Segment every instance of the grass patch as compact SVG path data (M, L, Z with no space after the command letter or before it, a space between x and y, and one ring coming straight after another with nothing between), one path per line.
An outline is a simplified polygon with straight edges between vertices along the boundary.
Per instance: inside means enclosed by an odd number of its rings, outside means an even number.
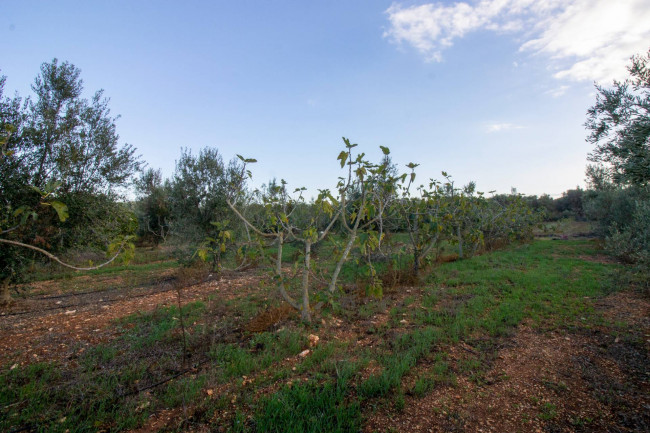
M361 413L359 403L353 400L349 402L347 397L350 380L356 370L356 366L352 363L342 365L336 380L323 383L318 383L312 381L291 386L286 386L272 396L264 398L261 402L261 409L255 417L255 431L297 433L310 432L331 432L335 433L358 432L361 427Z

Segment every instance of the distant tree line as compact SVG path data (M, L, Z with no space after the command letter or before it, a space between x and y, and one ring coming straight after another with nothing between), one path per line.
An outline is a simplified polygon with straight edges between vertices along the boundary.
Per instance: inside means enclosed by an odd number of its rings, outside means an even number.
M543 212L545 221L557 221L566 218L572 218L581 221L587 220L589 217L585 214L584 203L586 196L585 191L579 187L575 189L571 189L564 192L560 197L554 198L547 194L539 196L534 195L530 196L525 196L525 200L533 209Z

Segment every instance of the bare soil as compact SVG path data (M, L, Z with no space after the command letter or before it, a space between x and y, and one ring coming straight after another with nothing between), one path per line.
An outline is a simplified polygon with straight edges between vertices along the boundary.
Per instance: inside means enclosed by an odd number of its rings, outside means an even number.
M648 355L650 347L650 301L634 293L622 292L611 295L600 302L599 307L605 316L625 325L626 332L620 336L620 329L603 325L596 328L537 332L527 325L520 326L516 334L502 343L494 355L492 365L481 381L473 381L464 376L459 376L457 385L440 387L421 398L407 395L402 411L389 406L369 415L364 428L364 432L447 432L451 431L476 432L631 432L650 431L650 376ZM459 345L450 350L451 364L456 364L467 350L475 352L476 348L464 348Z
M52 285L45 282L38 288L40 293L48 289L45 294L18 300L0 316L0 364L15 363L21 365L29 363L55 360L64 361L88 347L117 337L119 333L113 325L115 320L140 312L147 312L158 308L176 304L179 297L172 278L162 283L123 290L113 289L62 295ZM210 295L217 294L224 300L244 295L247 291L256 286L260 278L254 274L245 272L225 276L218 281L214 280L182 288L182 303L205 299Z
M474 340L448 348L450 368L459 372L459 363L469 353L482 354L488 363L487 371L478 380L459 373L456 385L441 385L422 397L405 394L405 406L399 410L389 404L365 409L364 432L629 432L650 431L650 358L650 300L633 292L618 292L598 301L597 306L606 322L596 327L568 327L540 332L527 323L519 326L515 334L485 347ZM44 294L18 302L0 317L0 364L21 364L54 359L64 363L90 346L119 336L113 325L115 320L139 312L145 312L177 303L177 293L171 281L153 286L144 286L125 291L109 290L69 296L47 291L48 285L41 287ZM244 296L258 289L260 277L252 271L224 276L220 281L208 281L182 289L183 302L204 299L214 294L225 300ZM321 339L344 340L370 348L379 342L367 329L387 322L388 315L379 313L371 319L342 325L340 320L333 318L321 328ZM138 431L147 432L176 424L187 416L181 408L154 414L150 423ZM284 319L288 312L272 310L259 321L259 326L265 329L278 319ZM398 303L407 293L387 297L387 303ZM377 365L368 365L367 375L376 372ZM417 367L420 374L430 367L425 364ZM286 359L286 363L295 364L299 359ZM408 294L415 294L419 289L411 288Z

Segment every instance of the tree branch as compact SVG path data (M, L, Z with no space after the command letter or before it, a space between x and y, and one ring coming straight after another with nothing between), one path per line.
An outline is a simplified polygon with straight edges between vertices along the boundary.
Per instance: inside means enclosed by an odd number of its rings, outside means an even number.
M104 263L96 266L88 267L78 267L68 264L64 262L56 256L49 252L40 248L27 244L20 242L0 238L0 243L4 243L12 245L26 248L34 250L44 255L63 266L75 270L84 271L95 270L105 266L109 264L114 261L121 252L123 248L126 241L122 243L114 256Z

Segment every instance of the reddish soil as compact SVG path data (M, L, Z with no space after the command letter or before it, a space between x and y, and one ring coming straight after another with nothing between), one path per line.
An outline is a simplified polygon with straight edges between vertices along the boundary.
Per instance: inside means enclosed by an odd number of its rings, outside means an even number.
M86 347L110 340L120 334L113 325L115 320L135 313L151 311L157 308L177 304L178 295L173 283L168 281L157 286L150 286L121 291L99 291L57 298L58 293L52 286L45 284L38 287L40 293L49 287L53 293L17 301L9 311L0 316L0 364L15 363L22 364L52 360L65 360L76 354L84 351ZM209 295L218 294L221 299L228 299L239 296L258 284L260 278L251 273L239 273L224 277L218 281L209 281L182 289L182 303L207 299Z
M364 432L443 432L454 431L477 432L621 432L647 431L650 427L650 382L648 378L648 351L650 347L650 301L633 293L615 293L599 303L605 317L625 324L633 332L618 337L615 330L604 326L594 329L583 329L575 332L559 331L540 333L525 325L520 326L515 336L501 345L489 370L482 381L471 381L465 376L459 376L457 386L441 386L421 398L406 395L403 410L388 407L371 414L365 423ZM460 360L468 349L459 345L449 350L452 367Z
M404 408L400 410L388 404L365 410L364 432L441 432L454 431L477 432L617 432L650 431L650 377L648 373L650 341L650 300L630 292L618 292L601 300L596 304L608 323L594 328L570 328L544 332L537 331L527 324L520 326L513 337L502 339L486 356L488 368L480 380L471 380L466 374L458 373L457 386L441 385L422 397L406 395ZM48 360L66 361L87 347L116 337L115 319L177 303L177 293L171 281L160 285L137 288L124 292L101 292L55 298L40 297L19 301L8 314L0 316L0 364L20 364ZM223 300L245 296L259 286L260 277L251 272L229 275L218 281L210 281L182 289L183 303L216 295ZM331 339L346 340L354 344L371 348L379 341L368 330L388 321L388 314L379 312L366 321L344 322L334 317L320 328L321 343ZM186 418L183 409L158 412L139 432L152 432ZM469 354L481 354L480 346L469 342L446 348L451 368L458 372L461 360ZM407 295L418 295L417 288L387 297L386 302L394 304ZM365 377L379 370L379 366L371 363L364 372ZM414 382L417 374L410 374L405 380L405 391ZM425 362L415 370L423 374L428 367ZM285 364L296 364L299 358L284 359ZM224 395L227 386L223 389L213 390L215 395ZM269 322L285 314L269 314Z

